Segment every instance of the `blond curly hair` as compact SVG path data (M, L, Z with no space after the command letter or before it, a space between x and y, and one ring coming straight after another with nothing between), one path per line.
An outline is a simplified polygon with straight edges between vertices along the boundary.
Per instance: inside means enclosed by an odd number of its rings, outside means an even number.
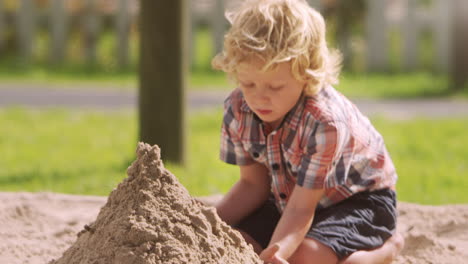
M307 4L306 0L246 0L234 10L226 12L226 16L231 26L224 38L224 50L215 56L212 61L213 68L227 73L229 77L236 80L236 71L239 64L248 62L255 58L264 61L263 71L273 70L280 62L291 62L291 71L295 79L307 82L305 93L309 95L314 95L325 85L337 84L341 65L341 54L336 50L329 50L326 41L326 28L324 20L321 14Z

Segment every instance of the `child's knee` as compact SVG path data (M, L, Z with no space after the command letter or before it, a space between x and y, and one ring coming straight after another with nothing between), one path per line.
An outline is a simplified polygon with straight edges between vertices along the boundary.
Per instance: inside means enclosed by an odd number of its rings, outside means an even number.
M392 243L394 243L397 247L397 248L401 250L404 246L405 242L404 243L404 238L402 234L397 232L390 238Z
M315 263L331 264L335 264L338 262L338 258L332 249L318 241L310 238L306 238L294 253L288 260L290 264L300 264L311 263L312 260Z
M399 233L397 232L388 240L388 244L389 242L393 248L392 253L392 259L394 259L400 252L403 248L405 243L404 241L404 237Z
M376 249L365 251L367 250L363 250L355 252L343 260L340 264L364 264L371 263L388 264L393 262L404 246L404 239L402 235L397 233L391 237L380 247Z

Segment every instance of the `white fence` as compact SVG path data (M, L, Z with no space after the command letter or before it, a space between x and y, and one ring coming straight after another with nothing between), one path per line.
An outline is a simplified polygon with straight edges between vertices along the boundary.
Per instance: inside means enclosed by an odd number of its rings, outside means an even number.
M131 26L137 25L138 1L130 0L0 0L0 52L4 49L6 42L6 32L14 31L18 54L25 62L30 61L33 56L37 40L37 31L46 28L51 42L48 47L50 63L59 63L66 60L66 51L72 30L77 30L81 32L83 53L87 62L92 63L96 62L97 45L99 36L103 30L102 24L104 19L110 19L113 25L116 47L115 53L118 65L124 66L129 63L129 43Z
M130 28L137 28L138 22L138 0L0 0L0 53L5 43L5 32L9 30L15 32L17 40L17 50L21 57L27 61L31 59L35 46L35 33L40 25L47 28L47 32L50 36L49 55L50 63L59 63L67 60L65 51L67 47L69 35L72 25L80 27L82 33L83 53L87 61L91 63L96 61L97 39L103 29L102 24L103 19L110 20L115 34L115 56L117 64L124 67L129 63L129 44ZM401 42L399 51L402 63L401 68L407 70L417 69L420 64L419 51L422 32L428 32L432 35L434 60L433 68L444 72L449 70L451 59L451 45L452 19L451 0L366 0L367 12L365 19L366 30L361 47L356 48L351 38L340 44L348 48L344 51L354 53L360 49L365 56L366 65L368 70L387 70L390 66L390 34L399 34ZM227 23L223 15L225 7L235 4L241 0L191 0L189 4L191 16L192 40L196 27L202 23L210 25L214 52L221 50L223 33L227 27ZM320 10L321 0L308 0L311 5ZM195 44L193 40L191 46L193 50Z
M418 67L420 60L417 56L422 33L427 32L431 33L433 42L435 61L434 68L441 71L448 71L451 63L452 50L452 0L440 0L424 1L416 0L368 0L368 9L366 21L367 37L367 65L369 69L387 69L389 66L389 44L390 32L395 31L401 34L401 48L402 67L407 70L412 70Z

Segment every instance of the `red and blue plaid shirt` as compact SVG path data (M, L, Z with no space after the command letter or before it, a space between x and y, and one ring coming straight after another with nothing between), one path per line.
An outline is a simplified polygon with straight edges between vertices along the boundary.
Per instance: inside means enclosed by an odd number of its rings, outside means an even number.
M381 135L377 132L368 119L347 99L331 86L323 88L316 96L302 96L297 103L287 114L279 127L266 135L263 123L248 106L239 89L234 90L225 101L225 107L221 137L221 159L230 164L247 165L257 161L268 168L271 179L271 191L275 198L278 209L283 210L296 184L306 188L325 189L325 193L319 203L318 207L328 207L358 192L386 188L394 188L397 177L396 172Z

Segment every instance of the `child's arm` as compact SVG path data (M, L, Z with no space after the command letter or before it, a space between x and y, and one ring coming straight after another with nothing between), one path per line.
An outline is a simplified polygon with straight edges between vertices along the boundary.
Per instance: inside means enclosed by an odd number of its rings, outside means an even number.
M279 247L275 256L285 260L290 257L302 242L313 221L315 209L324 192L324 189L309 189L296 185L288 203L275 230L269 245L264 252L268 255L269 250L268 249L272 247Z
M267 168L263 165L259 163L255 163L248 165L240 166L240 179L230 190L216 206L217 212L221 219L230 225L233 225L237 223L243 218L263 204L267 199L270 192L270 181Z

